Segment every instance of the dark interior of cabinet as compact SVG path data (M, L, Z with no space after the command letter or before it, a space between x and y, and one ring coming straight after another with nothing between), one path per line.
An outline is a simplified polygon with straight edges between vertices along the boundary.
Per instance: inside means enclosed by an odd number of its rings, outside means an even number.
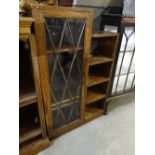
M112 65L112 63L110 62L108 63L106 63L93 66L89 67L89 76L93 75L94 76L106 77L109 78L110 73L110 69Z
M20 147L32 141L38 137L41 136L41 129L39 121L38 111L37 104L37 99L34 82L33 75L31 57L30 49L29 44L28 42L20 41L19 42L19 86L19 108L20 106L19 113L19 137Z
M30 48L28 43L23 41L20 41L19 44L19 52L20 50L19 55L19 99L21 104L23 103L21 102L26 102L28 100L32 102L32 100L36 101L36 94L34 84L34 82L32 70L32 66L30 54Z
M104 108L104 105L105 101L103 100L101 100L99 101L94 104L87 105L85 108L85 114L84 118L86 122L96 118L102 115L103 115L104 110L103 106Z
M88 109L92 110L90 109L95 109L97 111L98 109L98 113L100 111L101 112L102 111L103 113L104 109L105 99L101 99L97 101L96 100L95 104L90 104L86 106L86 109L90 110Z
M37 103L33 103L35 104L31 104L31 105L20 108L19 113L19 137L20 145L24 144L23 143L31 141L32 139L36 137L41 135L41 130L39 120L38 110L37 107Z
M104 37L106 38L102 37L104 38L94 38L93 40L92 51L92 55L97 56L101 56L109 58L113 58L114 50L114 46L116 42L116 37Z
M58 0L58 4L61 6L72 6L73 4L73 0Z
M30 54L30 50L29 43L24 41L19 41L19 52L20 50L19 55L19 76L20 80L22 78L24 78L28 76L30 77L31 76L32 78L32 67Z
M106 94L107 93L108 83L109 82L105 82L100 84L99 84L88 88L88 92L94 92Z

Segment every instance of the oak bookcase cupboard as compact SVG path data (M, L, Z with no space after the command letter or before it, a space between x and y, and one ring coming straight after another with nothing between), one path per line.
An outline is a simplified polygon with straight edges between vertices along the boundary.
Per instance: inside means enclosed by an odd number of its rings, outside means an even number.
M32 18L25 18L21 17L19 21L19 75L19 141L20 155L33 155L40 151L48 146L49 146L49 141L46 133L46 129L44 115L40 86L39 82L37 58L36 57L37 53L36 48L35 36L31 34L31 30L30 28L33 21Z
M118 34L114 33L96 32L92 34L93 16L93 10L87 9L63 7L41 6L32 5L32 12L33 20L30 18L20 18L20 78L19 105L20 111L19 115L20 121L20 155L35 154L49 145L49 141L58 136L100 116L103 114L106 108L106 101L107 93L110 81L118 38ZM32 29L34 34L31 33L30 26Z

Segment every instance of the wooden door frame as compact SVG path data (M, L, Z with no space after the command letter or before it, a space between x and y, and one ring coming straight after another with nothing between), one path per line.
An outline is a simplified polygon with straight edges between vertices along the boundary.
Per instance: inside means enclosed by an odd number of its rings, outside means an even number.
M42 92L44 104L47 129L49 137L52 138L56 137L61 134L83 124L84 115L85 109L85 101L86 87L86 83L88 75L87 67L88 65L89 55L91 47L92 26L93 16L93 10L91 9L77 8L63 7L43 6L38 6L33 8L32 12L34 19L34 23L36 39L38 51L38 56L40 75ZM53 128L52 108L52 102L51 98L49 82L48 71L47 55L46 51L47 51L45 42L44 25L43 16L50 17L59 18L80 19L85 19L86 21L85 34L84 44L83 59L83 77L81 103L81 107L80 112L81 114L80 119L71 123L70 124L55 130Z

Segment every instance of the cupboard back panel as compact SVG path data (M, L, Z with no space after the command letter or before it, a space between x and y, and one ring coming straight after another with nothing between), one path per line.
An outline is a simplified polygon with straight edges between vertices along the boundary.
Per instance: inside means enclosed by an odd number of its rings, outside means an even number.
M30 53L30 48L28 43L24 41L19 41L19 52L20 50L19 55L19 77L22 78L29 77L31 76L32 78L32 65Z
M113 58L114 56L114 50L115 46L114 46L116 43L116 37L111 37L107 38L108 37L104 38L100 38L96 39L97 38L93 39L92 48L93 52L92 50L93 55L97 55L104 56L109 58Z
M110 69L112 65L112 63L110 62L107 63L103 64L105 65L101 64L95 66L91 66L89 69L89 75L101 76L102 78L102 76L105 77L109 78L110 74Z
M34 67L32 67L31 54L30 47L28 43L28 42L23 41L19 41L19 52L20 50L19 55L19 99L23 99L27 97L32 96L36 94L35 90L35 86L34 81L32 68Z

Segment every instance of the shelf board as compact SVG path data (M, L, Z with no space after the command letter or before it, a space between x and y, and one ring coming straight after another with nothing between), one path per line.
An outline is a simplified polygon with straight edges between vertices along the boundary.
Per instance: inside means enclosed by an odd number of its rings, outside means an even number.
M92 66L104 63L111 62L113 61L113 59L104 57L99 56L101 57L97 56L95 57L93 56L89 58L91 59L90 60L89 65Z
M20 84L19 93L19 106L20 108L31 104L37 102L37 97L34 86L33 81L33 80L29 78L25 78L21 80L20 81L20 82L19 86Z
M28 126L24 125L21 129L20 127L19 140L20 144L27 141L40 135L41 135L42 131L41 133L41 128L38 126L34 125L30 125Z
M65 47L57 48L55 49L57 53L63 53L71 51L79 51L83 49L83 47L80 47L76 48L64 46ZM47 54L53 54L54 53L54 49L50 49L52 50L47 50Z
M22 108L23 107L31 104L37 102L37 97L35 92L29 92L31 93L27 93L24 97L22 95L22 98L20 97L19 107Z
M97 108L90 107L86 107L85 112L84 121L87 122L98 117L103 115L104 110Z
M109 81L109 78L97 76L90 75L89 78L88 83L88 87L89 87L102 83Z
M88 90L86 100L86 105L93 103L97 101L105 98L107 96L105 94L96 92L89 92Z
M101 31L97 32L94 32L92 36L92 38L99 38L110 37L114 37L118 36L118 33L108 32Z

